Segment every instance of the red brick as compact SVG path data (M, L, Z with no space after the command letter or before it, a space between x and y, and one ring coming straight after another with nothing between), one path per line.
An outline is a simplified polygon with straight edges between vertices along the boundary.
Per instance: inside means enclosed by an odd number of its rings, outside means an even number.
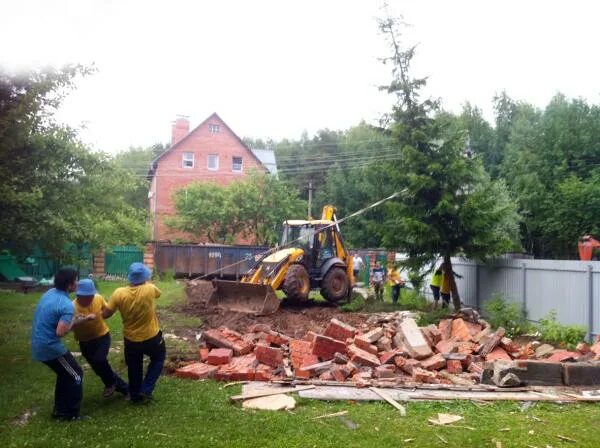
M443 319L439 322L438 326L442 340L449 339L451 336L452 320L450 319Z
M199 358L201 362L206 362L207 358L208 360L208 355L210 351L210 349L206 348L200 348L199 351Z
M292 366L296 369L302 366L304 357L308 355L312 356L311 351L311 343L308 341L294 339L290 341L290 346L289 344Z
M392 340L388 336L384 336L378 340L375 345L379 351L391 351L392 349Z
M294 373L295 377L307 379L316 374L315 372L310 370L306 370L304 367L310 366L319 363L319 359L316 355L308 354L303 358L301 366L299 368L295 368Z
M445 339L437 343L435 347L438 352L444 354L453 353L457 351L458 347L456 343L453 339Z
M586 354L591 352L591 349L589 345L585 342L580 342L576 347L576 351L580 353L581 354Z
M232 331L224 327L221 327L215 331L214 329L208 330L202 333L203 339L209 344L215 347L226 348L230 348L236 356L247 354L251 352L253 348L252 344L246 341L244 341L239 333Z
M472 339L474 337L481 332L482 329L482 325L480 324L475 323L467 321L463 321L469 330Z
M253 381L255 378L255 373L258 362L254 354L248 354L238 357L234 357L229 364L220 366L219 370L215 373L214 378L223 381Z
M357 336L354 340L354 344L361 349L366 351L372 354L377 355L378 351L378 348L374 345L371 344L367 341L358 337Z
M402 370L407 373L412 375L413 370L416 368L420 368L421 366L421 362L417 360L410 358L406 359L403 365L399 366L401 370ZM398 356L396 359L396 364L398 367Z
M495 347L489 354L485 356L486 361L490 361L488 362L499 360L511 360L511 358L508 354L504 349L500 347Z
M355 345L348 346L348 354L350 355L351 361L361 365L368 366L379 366L381 363L379 359L374 355L366 351L361 349Z
M351 373L351 369L346 365L343 366L337 365L331 369L332 374L336 381L344 382L350 375Z
M217 366L213 366L198 362L180 368L175 371L175 376L182 378L186 378L199 380L200 379L211 378L214 374L219 368Z
M459 342L455 345L457 345L457 352L460 354L464 354L466 355L471 354L477 350L478 346L477 344L471 342L465 341L463 342Z
M270 381L272 376L272 373L273 369L269 366L264 364L260 364L256 367L255 371L255 375L254 380L257 381Z
M267 343L273 345L278 346L280 347L284 345L288 345L291 339L291 338L287 336L284 334L273 331L267 333L266 340Z
M480 374L483 373L483 363L479 362L472 362L468 367L468 371L472 373Z
M334 381L335 379L331 371L329 370L327 370L319 375L319 380L324 381Z
M397 353L394 351L387 351L380 354L379 357L381 364L393 364L394 362L394 358L396 357Z
M423 335L431 347L435 346L439 342L441 341L441 334L437 326L433 324L426 327L421 328Z
M423 369L430 370L440 370L446 366L446 361L444 357L440 354L436 354L426 359L421 361L421 365Z
M261 363L274 367L277 367L283 365L283 353L281 349L260 344L255 347L255 353L254 351L257 360Z
M207 360L207 363L213 365L219 365L228 364L232 360L233 354L233 350L224 348L220 348L218 349L212 349L209 353Z
M425 370L421 368L415 367L412 372L412 376L414 381L424 383L438 383L437 377L436 373L431 371Z
M447 371L452 374L459 374L463 372L462 364L460 360L448 360L447 363Z
M600 355L600 341L594 343L590 348L592 352L593 352L597 355ZM600 336L600 335L598 336L599 338Z
M333 318L329 323L324 332L324 335L340 341L344 341L349 338L353 338L356 333L356 328L352 327L352 326Z
M312 331L308 331L302 339L311 342L313 342L315 339L317 335L318 334Z
M469 341L471 338L471 333L468 327L465 322L462 318L457 318L452 321L451 332L451 336L455 339L461 341Z
M359 338L368 343L371 344L375 343L378 340L384 335L383 329L378 327L368 332L356 337L357 338L354 339Z
M346 353L346 344L342 342L326 336L317 335L313 342L312 350L312 354L316 355L320 358L324 360L329 360L333 358L336 352L344 354Z
M391 378L395 377L395 367L392 365L383 365L375 368L373 374L375 378Z
M548 359L549 362L563 362L575 360L580 356L579 353L564 350L556 352L551 356Z

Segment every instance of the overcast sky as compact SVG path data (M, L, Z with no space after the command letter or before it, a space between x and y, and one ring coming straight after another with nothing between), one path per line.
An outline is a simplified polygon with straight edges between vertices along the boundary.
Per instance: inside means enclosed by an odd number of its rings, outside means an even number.
M381 0L278 0L160 1L108 0L1 0L0 33L0 64L12 70L26 67L73 62L96 65L97 73L80 81L59 112L59 119L72 126L83 126L82 139L97 149L111 152L170 140L170 124L177 114L189 115L192 127L216 111L238 135L259 138L298 138L305 129L310 135L320 128L345 129L363 120L373 123L390 108L390 99L376 88L389 80L389 69L377 60L389 53L374 21L381 13ZM415 74L429 76L428 94L442 98L444 107L457 112L466 100L481 107L491 119L491 98L504 88L511 96L543 107L556 92L600 102L600 64L598 56L600 3L591 1L390 0L393 13L401 13L410 25L405 34L406 42L419 44L414 62Z

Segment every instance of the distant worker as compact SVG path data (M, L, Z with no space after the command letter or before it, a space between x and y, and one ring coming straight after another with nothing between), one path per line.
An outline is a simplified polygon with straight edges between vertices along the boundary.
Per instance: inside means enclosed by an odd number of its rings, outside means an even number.
M393 304L397 304L400 297L401 288L405 286L405 282L401 276L401 272L398 265L392 264L388 271L388 280L391 286L392 296L392 300Z
M442 281L440 289L440 293L442 301L442 308L446 308L449 306L451 294L450 275L449 276L443 268L442 270Z
M374 289L376 300L383 301L383 297L384 283L385 272L379 261L376 261L371 274L371 284Z
M129 390L132 403L140 403L150 400L157 381L162 371L166 356L165 344L156 313L155 300L161 296L161 292L155 285L146 282L151 278L151 271L143 263L135 262L130 265L128 272L129 286L118 288L114 291L102 314L104 318L110 317L118 310L122 316L125 356L125 360L128 368ZM144 378L143 362L145 355L151 358Z
M76 298L73 302L76 316L89 316L88 320L80 324L73 330L75 338L79 343L81 353L95 373L102 381L105 387L103 397L109 397L116 391L124 395L129 395L128 384L115 373L109 364L108 357L111 341L110 330L102 317L102 312L106 307L106 301L97 291L92 278L80 280L76 293Z
M355 251L353 258L353 272L355 280L358 278L359 272L363 269L365 265L362 259L359 254Z
M432 292L433 296L434 304L434 309L438 308L440 296L440 289L442 285L443 276L441 268L437 268L432 276L430 284L430 288Z
M74 307L69 297L69 293L74 292L77 287L78 273L73 269L65 268L59 270L54 276L54 287L43 294L36 308L33 320L31 342L32 358L37 361L41 361L56 373L56 379L52 417L58 420L79 420L82 397L83 370L61 340L70 330L82 320L74 318Z

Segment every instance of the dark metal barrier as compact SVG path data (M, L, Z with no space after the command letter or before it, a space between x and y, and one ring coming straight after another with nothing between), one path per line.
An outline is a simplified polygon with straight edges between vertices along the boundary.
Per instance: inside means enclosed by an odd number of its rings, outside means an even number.
M207 245L177 245L161 244L156 246L154 257L155 268L159 274L171 272L177 277L194 277L208 275L208 278L215 278L238 279L246 273L253 265L259 254L267 251L269 247L251 246L229 246Z

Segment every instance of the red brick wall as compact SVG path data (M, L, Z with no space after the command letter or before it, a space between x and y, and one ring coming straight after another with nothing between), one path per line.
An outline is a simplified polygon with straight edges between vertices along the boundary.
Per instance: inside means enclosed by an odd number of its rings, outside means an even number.
M215 181L223 185L244 178L251 168L266 170L261 164L216 115L213 115L192 132L173 149L168 152L158 161L154 179L151 185L152 196L149 210L157 214L153 216L154 240L177 239L183 239L188 241L203 242L199 237L172 230L164 223L165 217L174 215L175 211L172 195L178 190L192 182L205 181ZM194 168L183 168L183 155L184 151L194 153ZM207 168L209 154L219 154L219 165L217 170L211 170ZM242 157L243 164L242 173L232 171L232 157ZM219 125L219 133L211 133L208 125ZM241 244L247 242L240 239L236 243Z

